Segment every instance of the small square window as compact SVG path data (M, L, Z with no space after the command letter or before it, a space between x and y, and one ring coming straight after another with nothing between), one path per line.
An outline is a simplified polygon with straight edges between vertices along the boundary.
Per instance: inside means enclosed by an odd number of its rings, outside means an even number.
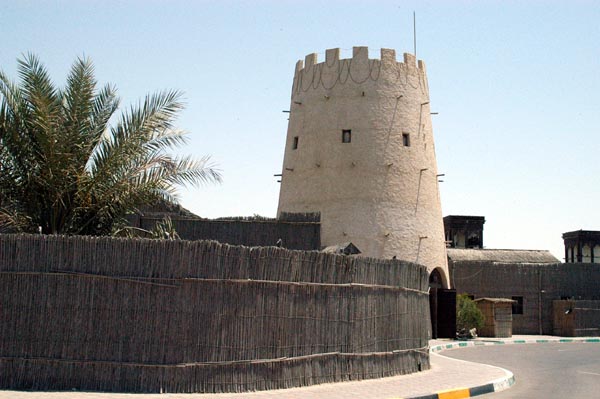
M523 314L523 297L521 296L512 296L512 300L517 301L512 304L512 314Z
M403 146L408 147L410 146L410 137L409 133L403 133L402 136Z
M349 130L342 130L342 143L350 143L351 141L351 130L347 129Z
M295 150L298 148L298 138L299 140L298 136L296 136L293 138L292 149Z

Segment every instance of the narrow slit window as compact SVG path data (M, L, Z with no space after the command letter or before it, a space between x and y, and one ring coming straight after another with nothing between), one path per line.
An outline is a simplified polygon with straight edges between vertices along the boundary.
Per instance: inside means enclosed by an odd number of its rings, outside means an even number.
M410 146L410 137L409 133L403 133L402 136L403 146L408 147Z
M347 129L348 130L342 130L342 143L350 143L351 141L351 130Z
M292 149L295 150L298 148L298 138L299 140L298 136L296 136L293 138Z

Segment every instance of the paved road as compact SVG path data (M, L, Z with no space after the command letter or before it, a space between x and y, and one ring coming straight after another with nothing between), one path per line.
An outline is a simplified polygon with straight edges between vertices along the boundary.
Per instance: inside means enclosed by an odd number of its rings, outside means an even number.
M564 343L558 344L547 343L543 344L524 344L489 346L476 347L445 351L442 355L448 357L498 366L513 371L517 383L510 389L502 392L480 396L481 398L500 399L514 398L525 399L558 398L583 399L596 398L600 397L600 345L591 343Z

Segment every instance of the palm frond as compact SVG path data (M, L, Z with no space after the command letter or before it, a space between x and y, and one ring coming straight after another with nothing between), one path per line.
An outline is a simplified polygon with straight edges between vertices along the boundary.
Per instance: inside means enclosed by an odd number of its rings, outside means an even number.
M21 90L31 113L28 120L25 121L30 129L30 133L35 134L36 141L41 146L40 150L46 150L51 148L57 141L57 124L61 111L61 101L58 90L54 86L47 71L36 56L31 54L27 54L24 59L18 60L18 73L21 78Z
M123 160L144 153L144 146L156 133L169 129L176 114L183 106L180 100L181 94L177 91L170 91L147 96L141 108L137 109L132 107L129 111L123 115L119 123L111 130L111 135L103 137L93 155L91 174L107 175L111 173L111 169L120 167Z
M178 185L185 185L189 184L195 186L214 182L221 183L222 181L222 177L221 172L211 160L210 156L203 156L200 160L196 160L189 156L174 159L176 173L173 176L169 181L170 183Z
M221 176L206 156L198 162L189 157L177 158L169 155L169 151L186 143L185 132L174 128L174 120L183 105L179 91L164 91L148 96L140 103L124 112L115 125L110 125L120 105L115 88L109 84L98 90L91 60L79 58L72 66L64 90L56 89L44 67L35 55L27 54L18 63L19 83L14 83L0 71L0 209L0 224L11 224L32 232L40 225L45 233L90 234L110 234L125 223L125 215L136 208L159 201L177 202L177 187L182 185L221 181Z
M65 90L61 93L64 116L64 120L62 124L63 148L62 147L63 154L73 157L74 159L71 165L75 174L82 172L89 158L88 144L92 123L96 82L94 75L94 69L92 64L89 59L83 59L79 58L73 65L67 79L67 85Z
M26 128L24 122L28 117L28 110L21 91L20 87L10 80L4 73L0 71L0 94L1 98L0 107L0 149L4 152L3 165L6 169L7 165L13 168L17 168L22 172L27 169L28 161L30 157L29 153L33 144L29 135L25 132Z

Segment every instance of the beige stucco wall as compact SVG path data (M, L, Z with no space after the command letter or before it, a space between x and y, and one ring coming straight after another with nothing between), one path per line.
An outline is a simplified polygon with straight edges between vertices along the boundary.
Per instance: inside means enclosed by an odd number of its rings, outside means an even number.
M412 54L404 54L404 62L396 62L395 50L381 49L381 59L369 59L367 47L354 47L352 59L339 59L339 49L326 50L326 61L318 63L316 53L297 63L292 91L291 108L285 152L278 212L321 212L322 244L326 246L351 241L367 256L385 258L396 256L400 259L421 263L432 270L438 266L448 278L443 224L438 187L437 170L430 113L428 87L424 62L417 62ZM351 143L342 143L343 129L352 129ZM410 146L403 146L402 133L410 136ZM293 149L294 137L298 137L298 149Z

